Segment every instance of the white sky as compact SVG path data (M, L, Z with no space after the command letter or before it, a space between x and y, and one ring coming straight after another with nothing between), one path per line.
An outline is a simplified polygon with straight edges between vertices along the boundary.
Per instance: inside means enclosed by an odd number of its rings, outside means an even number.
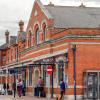
M9 30L11 35L14 34L12 35L16 35L18 30L18 23L20 19L23 19L24 20L26 24L25 24L27 27L27 23L29 19L29 18L32 8L34 1L35 0L0 0L0 44L4 43L5 39L5 35L4 35L6 30ZM82 2L87 6L93 6L100 7L100 0L42 0L40 1L44 4L48 4L51 1L53 4L58 5L74 6L79 6L81 3Z

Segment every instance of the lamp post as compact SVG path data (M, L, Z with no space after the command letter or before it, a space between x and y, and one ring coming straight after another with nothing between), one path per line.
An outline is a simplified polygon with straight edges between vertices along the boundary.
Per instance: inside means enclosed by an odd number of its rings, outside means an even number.
M73 67L74 71L74 77L73 75L74 81L74 100L76 100L76 45L74 44L72 45L73 55L73 63L74 67L73 65L74 69Z

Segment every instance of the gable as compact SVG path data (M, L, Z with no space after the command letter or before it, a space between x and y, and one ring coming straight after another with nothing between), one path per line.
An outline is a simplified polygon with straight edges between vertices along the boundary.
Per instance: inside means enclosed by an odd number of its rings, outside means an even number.
M31 14L30 19L29 17L29 22L27 27L27 31L31 28L33 28L35 22L36 23L38 22L41 23L41 21L45 20L49 21L47 20L51 20L54 18L52 16L45 7L40 1L41 0L35 0Z

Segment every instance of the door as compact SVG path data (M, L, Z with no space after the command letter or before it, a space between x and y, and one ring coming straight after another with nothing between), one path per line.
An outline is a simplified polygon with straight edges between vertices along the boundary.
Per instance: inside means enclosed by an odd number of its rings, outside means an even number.
M98 73L96 72L89 72L87 75L87 98L90 99L97 99L98 97Z
M34 83L35 87L36 86L38 82L39 76L39 71L37 70L36 69L35 74L34 80L35 78Z

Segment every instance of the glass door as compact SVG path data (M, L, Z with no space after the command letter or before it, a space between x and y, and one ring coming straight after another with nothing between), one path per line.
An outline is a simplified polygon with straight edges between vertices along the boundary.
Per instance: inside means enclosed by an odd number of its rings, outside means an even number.
M96 72L89 72L87 75L87 98L90 99L97 99L98 97L98 73Z

